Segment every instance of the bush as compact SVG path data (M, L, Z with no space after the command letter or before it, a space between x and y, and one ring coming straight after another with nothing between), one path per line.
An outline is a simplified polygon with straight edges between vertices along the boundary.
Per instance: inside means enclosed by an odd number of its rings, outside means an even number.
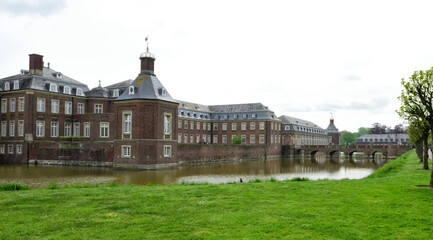
M231 141L232 144L241 144L242 142L242 137L238 135L233 135Z
M289 180L292 181L299 182L302 181L309 181L309 179L305 177L296 177Z
M27 186L16 183L2 183L4 184L0 184L0 191L14 191L23 190L27 190L30 188Z

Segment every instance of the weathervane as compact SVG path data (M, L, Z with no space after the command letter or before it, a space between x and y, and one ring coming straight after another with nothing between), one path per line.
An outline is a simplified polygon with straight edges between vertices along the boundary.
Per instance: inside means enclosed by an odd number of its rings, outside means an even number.
M148 37L147 35L145 39L147 45L147 49L146 47L147 52L149 52L149 46Z

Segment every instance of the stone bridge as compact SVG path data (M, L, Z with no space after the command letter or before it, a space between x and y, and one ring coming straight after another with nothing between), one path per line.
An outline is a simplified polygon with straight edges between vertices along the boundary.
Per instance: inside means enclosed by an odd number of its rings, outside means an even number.
M367 159L373 159L376 153L381 153L385 159L390 158L395 158L412 149L410 145L384 144L357 144L355 145L303 145L299 146L293 145L283 145L282 152L283 156L288 157L301 157L306 156L313 157L319 152L325 153L326 157L332 158L339 157L342 151L348 158L352 159L354 153L364 153Z

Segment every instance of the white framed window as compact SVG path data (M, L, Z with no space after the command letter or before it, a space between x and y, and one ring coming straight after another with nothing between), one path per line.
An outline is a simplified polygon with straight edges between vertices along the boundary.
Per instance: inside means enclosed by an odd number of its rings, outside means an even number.
M6 113L7 111L7 106L8 108L7 103L7 99L2 99L1 111L2 113Z
M83 91L81 88L77 88L76 91L76 95L79 96L84 96Z
M265 138L263 134L260 134L259 137L259 142L260 144L264 144L265 140Z
M243 144L247 143L246 142L246 135L241 135L242 143Z
M2 121L1 124L1 135L2 137L6 137L7 135L7 123L6 121Z
M51 137L58 137L59 135L59 123L57 122L51 122Z
M222 123L222 130L225 131L227 130L227 123Z
M37 120L36 123L36 137L44 137L45 135L45 121L43 121Z
M85 122L84 125L84 137L88 137L86 138L90 137L90 122Z
M9 124L9 135L10 137L14 137L15 135L15 121L10 121Z
M65 114L72 114L72 102L66 101L65 102Z
M45 112L45 99L43 98L37 98L37 112Z
M66 94L71 94L71 88L68 86L64 86L64 90L63 93Z
M171 114L169 113L164 113L164 135L170 135L171 133ZM191 124L193 125L193 123L191 120Z
M188 129L188 120L184 120L184 129Z
M188 136L185 132L184 137L184 143L188 143Z
M206 130L206 123L203 123L203 130Z
M108 138L109 136L109 123L107 122L100 122L100 137L103 138Z
M252 118L256 118L258 116L256 114L252 114Z
M15 112L16 108L16 99L15 98L11 98L10 101L10 112Z
M13 154L14 152L14 145L8 145L8 154Z
M10 89L10 83L9 82L5 82L4 86L4 90L7 91L11 90Z
M209 123L207 123L207 130L210 131L211 129L211 124Z
M58 89L57 84L51 83L50 82L50 86L49 91L52 92L58 92Z
M103 105L101 104L95 104L94 107L94 113L98 113L99 114L103 113Z
M75 122L74 125L73 137L74 136L80 136L80 124L79 122Z
M255 130L255 122L250 122L250 130Z
M190 129L193 130L194 128L194 121L190 121Z
M207 142L210 143L211 141L211 135L207 135Z
M18 100L18 110L19 112L23 112L24 110L24 97L19 97Z
M274 124L275 123L271 122L271 130L275 129L274 128Z
M237 124L236 123L232 123L232 131L236 131L237 127Z
M171 157L171 146L169 145L164 145L164 157Z
M247 123L246 122L242 122L241 125L241 130L244 131L246 130L246 127Z
M125 158L130 158L131 156L131 146L129 145L122 145L122 157Z
M227 135L222 135L222 143L225 144L227 143Z
M131 134L132 118L132 114L130 113L124 113L123 116L123 122L124 120L123 129L123 133L126 134Z
M285 125L284 128L286 130L290 130L290 125Z
M191 144L194 143L194 135L192 134L190 134L190 142Z
M255 135L253 134L251 135L250 136L250 144L255 144Z
M265 123L263 122L259 122L259 130L264 130L265 128Z
M20 137L24 136L24 120L18 120L18 136Z
M4 144L3 144L1 145L0 146L0 154L5 154L5 148L6 148Z
M119 95L119 89L114 89L113 92L113 97L118 97Z
M182 134L180 133L178 133L178 143L181 143L182 139Z
M200 135L198 134L196 134L196 143L199 143L200 141Z
M16 150L17 154L22 154L22 145L16 145Z
M135 86L130 86L128 92L128 94L135 94L134 87Z
M77 114L84 114L84 105L85 107L84 103L78 103L77 112Z
M218 144L218 135L214 135L213 138L213 142L214 144Z
M59 113L59 100L53 99L51 101L51 113Z
M200 122L197 122L196 127L197 130L200 130Z
M218 123L214 123L213 125L213 129L214 131L218 131L218 126L219 124Z
M64 136L67 137L71 137L72 133L72 124L70 123L65 123L64 126Z
M178 129L182 129L182 120L178 120Z

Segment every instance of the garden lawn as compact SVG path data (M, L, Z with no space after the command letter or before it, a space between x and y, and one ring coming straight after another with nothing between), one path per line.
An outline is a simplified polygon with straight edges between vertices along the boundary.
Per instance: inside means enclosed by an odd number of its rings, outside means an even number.
M358 180L279 181L256 181L245 183L217 184L188 184L139 186L110 184L106 185L78 185L61 187L51 184L50 188L8 191L0 191L0 239L277 239L433 239L433 189L416 186L429 184L430 172L423 170L413 150L384 166L367 178Z

